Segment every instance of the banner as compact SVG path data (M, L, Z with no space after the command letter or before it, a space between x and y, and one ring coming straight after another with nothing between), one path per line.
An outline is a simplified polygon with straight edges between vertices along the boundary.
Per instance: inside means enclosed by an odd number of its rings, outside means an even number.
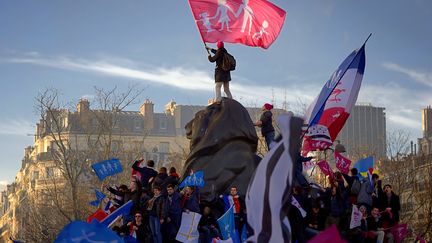
M105 178L112 175L123 172L122 171L122 167L120 161L117 159L113 159L109 160L106 160L93 164L92 167L98 177L101 181Z
M332 177L333 176L333 172L329 165L327 161L323 160L317 163L317 164L320 169L324 175Z
M219 41L223 41L231 43L239 43L250 46L261 47L267 49L276 40L284 23L286 12L267 0L189 0L189 2L194 18L203 41L213 43Z
M302 207L294 196L292 196L292 200L291 204L297 208L300 212L303 218L305 218L307 215L307 213Z
M90 206L91 205L96 207L99 206L99 205L106 196L106 195L99 191L100 190L95 189L96 200L90 202Z
M54 243L75 242L102 242L119 243L123 243L123 240L114 232L108 228L96 222L90 223L91 224L81 221L73 221L64 227L57 237Z
M287 242L291 237L291 230L286 208L285 207L291 203L291 190L294 174L293 164L298 162L298 154L292 155L289 151L299 151L300 143L302 119L285 114L277 118L282 137L264 157L258 165L256 169L253 177L250 181L246 195L247 221L253 234L249 236L248 241L255 242Z
M309 128L308 130L320 125L328 130L329 138L334 141L347 120L354 105L357 99L361 84L365 67L365 55L364 44L360 48L354 51L344 60L326 83L319 94L309 107L305 115L305 122L304 127ZM309 147L303 146L303 154L313 150Z
M352 229L361 226L362 213L359 210L356 204L352 206L352 211L350 225L350 229Z
M350 169L350 166L352 161L347 158L343 156L338 152L335 151L334 153L335 159L336 167L340 172L344 174L348 174Z
M197 213L193 212L188 212L190 213L183 212L182 216L181 225L176 237L176 240L182 242L190 242L190 243L194 242L198 243L199 241L199 233L197 228L199 222L201 218L201 215Z
M369 169L374 167L374 158L371 156L368 157L363 159L362 159L356 162L353 167L357 169L359 173L364 173L368 171Z
M133 202L134 201L130 200L119 208L114 211L101 221L101 224L105 225L106 227L119 216L128 215L130 212L133 205Z
M179 188L182 188L188 186L193 186L204 187L205 183L204 178L204 172L202 171L198 171L196 172L195 172L189 176L188 176L183 180L179 186Z
M220 237L224 240L232 239L233 242L239 242L239 237L236 231L235 227L234 214L234 210L232 205L230 209L225 212L217 221L219 225L220 231L222 237Z

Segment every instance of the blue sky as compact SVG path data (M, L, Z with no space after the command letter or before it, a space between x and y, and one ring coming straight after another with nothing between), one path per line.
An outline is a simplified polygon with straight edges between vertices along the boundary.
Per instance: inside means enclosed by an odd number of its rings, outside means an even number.
M24 147L32 144L32 134L38 117L34 110L34 98L42 89L52 87L61 91L64 101L77 102L82 96L91 97L95 86L109 89L115 86L122 87L136 85L146 89L140 100L148 98L155 102L158 112L172 98L181 104L205 104L213 94L213 64L209 63L187 2L183 0L129 1L100 0L47 1L0 1L0 151L1 155L0 185L11 182L21 165ZM245 105L257 105L274 100L276 106L281 106L286 94L290 109L295 109L298 98L308 103L318 94L323 84L346 56L361 45L369 33L374 33L366 47L366 69L358 101L371 103L386 108L388 129L405 129L410 131L413 139L421 136L420 109L432 103L432 5L432 1L422 0L346 1L342 0L298 1L272 1L287 11L285 24L279 37L273 45L267 50L239 45L227 44L227 49L237 58L237 69L233 74L233 95ZM139 109L136 105L129 108L134 110Z

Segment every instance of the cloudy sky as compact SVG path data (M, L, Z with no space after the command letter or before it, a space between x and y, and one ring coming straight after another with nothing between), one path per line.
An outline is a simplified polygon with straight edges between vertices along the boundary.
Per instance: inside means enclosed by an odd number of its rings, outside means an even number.
M34 110L34 97L45 88L55 88L61 91L63 100L76 103L80 97L92 97L94 86L109 89L116 86L120 88L130 85L137 85L146 90L140 99L150 98L156 105L156 111L162 111L164 105L172 98L181 104L205 104L213 94L213 65L209 63L186 0L169 0L147 1L81 0L69 1L0 1L0 154L0 187L7 182L12 182L21 165L24 148L32 143L32 137L38 117ZM227 49L237 58L237 69L233 74L232 88L235 98L246 105L251 105L274 101L279 108L284 100L288 101L290 109L295 110L298 99L308 103L318 94L323 84L346 56L361 45L369 33L374 33L366 47L366 69L358 101L367 102L386 108L388 129L405 129L410 131L413 139L421 136L420 109L432 102L432 1L422 0L346 1L342 0L298 1L274 0L276 4L287 11L285 24L277 41L267 50L231 44L227 44ZM129 108L137 111L138 104Z

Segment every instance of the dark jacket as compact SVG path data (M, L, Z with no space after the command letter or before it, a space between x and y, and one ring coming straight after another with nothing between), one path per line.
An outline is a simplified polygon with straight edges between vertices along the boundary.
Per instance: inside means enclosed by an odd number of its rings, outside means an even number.
M184 210L190 210L188 211L199 213L200 211L199 200L199 196L198 187L197 189L193 191L193 193L189 196L183 195L182 200L182 205Z
M176 174L171 174L165 179L164 184L166 186L170 185L170 184L174 186L178 185L179 179L178 175Z
M388 198L386 194L381 198L381 202L380 203L381 207L381 211L384 211L387 207L391 208L392 217L391 220L389 216L387 213L383 213L383 220L388 220L392 226L399 222L400 201L400 200L399 196L398 196L392 192L390 198Z
M226 82L231 81L231 78L230 71L226 71L222 69L222 64L224 55L228 52L227 51L225 48L221 48L217 50L211 48L211 52L215 54L214 56L209 56L208 59L211 62L216 62L215 75L215 82Z
M153 177L155 177L159 174L155 170L151 168L145 167L142 168L138 166L139 161L135 161L135 162L132 166L133 169L141 173L141 183L143 187L148 188L149 188L149 180Z
M166 200L167 210L168 216L173 215L180 215L182 214L182 210L180 202L181 201L181 197L179 193L178 192L174 192L171 196L169 195L168 195Z
M306 227L309 227L314 229L320 231L324 230L326 217L324 213L323 214L320 208L320 211L316 214L315 214L311 211L307 213L306 217L305 222ZM309 224L313 225L317 225L317 227L310 227Z
M154 200L153 207L149 211L149 215L161 219L165 219L166 215L166 211L165 198L161 195ZM148 202L149 204L149 201Z
M260 118L260 120L262 123L261 128L261 132L263 136L264 136L269 133L275 131L273 126L272 123L272 112L268 110L264 112L263 113Z
M168 174L164 173L158 173L153 182L153 186L158 186L162 188L162 190L166 190L165 186L166 187L165 181L168 176Z

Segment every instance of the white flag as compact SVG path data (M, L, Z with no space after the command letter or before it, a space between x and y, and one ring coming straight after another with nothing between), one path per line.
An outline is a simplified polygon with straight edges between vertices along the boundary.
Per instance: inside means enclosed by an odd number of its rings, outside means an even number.
M350 225L350 229L352 229L361 226L362 213L361 213L356 205L353 205L352 210L351 220Z
M254 232L246 241L257 242L291 242L291 231L289 222L287 217L288 209L291 205L291 201L290 196L293 177L293 165L296 161L300 150L300 146L301 126L304 120L288 115L282 115L278 117L278 124L282 134L282 140L276 143L260 162L249 185L246 196L246 208L250 209L247 215L247 222Z
M193 212L188 212L190 213L183 212L182 217L181 225L176 237L176 240L182 242L194 243L198 243L199 241L199 233L197 229L201 216L200 214Z

